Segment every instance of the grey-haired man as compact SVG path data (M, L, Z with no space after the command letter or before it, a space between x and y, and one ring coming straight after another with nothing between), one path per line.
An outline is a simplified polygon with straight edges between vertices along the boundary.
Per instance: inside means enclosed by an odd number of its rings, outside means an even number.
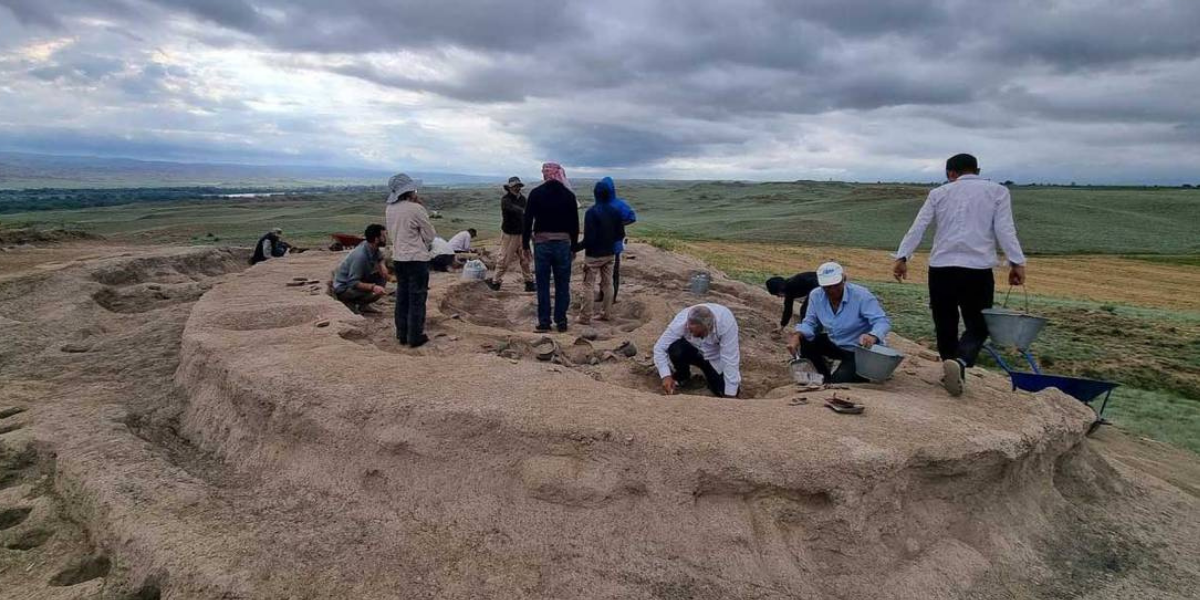
M669 395L674 394L680 383L687 384L691 377L691 366L698 367L704 374L708 388L716 397L736 397L740 391L740 353L738 327L735 317L729 309L719 304L707 303L693 306L680 311L659 338L653 349L653 358L660 375L664 392Z

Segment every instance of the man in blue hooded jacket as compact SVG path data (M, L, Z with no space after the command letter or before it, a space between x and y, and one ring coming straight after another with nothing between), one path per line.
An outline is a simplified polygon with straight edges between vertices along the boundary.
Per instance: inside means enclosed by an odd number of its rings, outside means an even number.
M606 177L594 186L595 204L586 212L584 222L584 238L580 244L585 253L584 274L585 291L581 307L580 324L589 323L593 313L595 284L599 281L601 294L604 298L599 320L605 321L609 320L614 293L612 291L613 274L612 270L616 255L616 248L625 235L622 216L619 210L614 207L615 190L611 178Z
M620 214L623 226L627 227L637 221L636 214L626 200L616 195L615 184L611 177L605 177L598 182L597 186L603 185L608 191L612 199L611 204ZM621 255L624 250L625 240L624 235L617 241L614 248L613 278L613 287L612 302L616 303L616 296L619 289ZM595 297L595 301L600 302L605 299L603 288Z

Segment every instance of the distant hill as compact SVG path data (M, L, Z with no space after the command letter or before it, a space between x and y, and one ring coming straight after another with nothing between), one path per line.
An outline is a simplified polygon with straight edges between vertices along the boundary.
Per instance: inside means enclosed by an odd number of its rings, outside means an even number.
M196 186L230 188L286 188L349 185L384 185L393 172L379 170L315 166L270 166L209 163L192 163L78 156L62 156L0 152L0 189L183 187ZM497 177L447 173L430 173L411 172L412 176L423 180L426 185L464 185L496 182Z

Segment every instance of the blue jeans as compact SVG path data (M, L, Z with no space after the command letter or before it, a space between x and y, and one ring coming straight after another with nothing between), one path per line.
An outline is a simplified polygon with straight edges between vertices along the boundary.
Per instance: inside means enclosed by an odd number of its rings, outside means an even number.
M567 313L570 303L570 280L572 257L570 249L571 244L567 241L548 241L534 244L535 276L536 281L538 326L546 329L551 325L550 280L553 275L555 289L554 308L554 323L564 327L567 323Z

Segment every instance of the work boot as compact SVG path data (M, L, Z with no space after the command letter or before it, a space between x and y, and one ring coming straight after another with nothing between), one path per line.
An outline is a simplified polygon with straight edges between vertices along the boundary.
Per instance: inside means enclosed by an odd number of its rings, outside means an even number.
M563 333L567 332L568 330L568 324L566 323L559 323L556 327L558 332Z
M966 365L959 359L948 359L943 362L943 384L950 395L956 397L961 395L964 391L966 375Z
M371 304L363 303L358 305L358 314L382 314L381 310Z
M535 282L531 282L527 281L524 285L524 292L536 292L536 286Z
M412 348L417 348L429 342L430 339L427 335L423 334L415 340L413 340L408 344Z
M486 285L493 291L499 291L501 288L501 283L493 280L485 280Z

